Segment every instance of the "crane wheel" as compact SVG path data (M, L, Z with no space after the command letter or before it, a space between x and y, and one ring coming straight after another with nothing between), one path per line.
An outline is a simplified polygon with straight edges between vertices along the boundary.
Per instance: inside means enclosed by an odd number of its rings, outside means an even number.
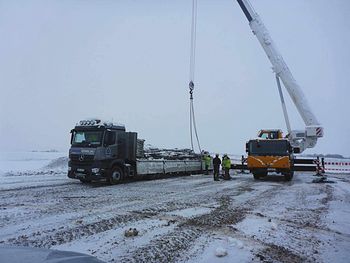
M294 173L293 171L289 171L289 172L284 173L284 177L285 181L291 181L293 177Z
M253 176L255 180L259 180L260 179L260 175L257 173L253 173Z

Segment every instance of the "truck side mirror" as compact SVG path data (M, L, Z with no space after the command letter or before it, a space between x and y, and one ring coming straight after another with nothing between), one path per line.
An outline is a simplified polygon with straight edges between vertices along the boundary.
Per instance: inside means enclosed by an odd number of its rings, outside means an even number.
M74 133L76 131L73 129L70 131L71 135L70 144L72 145Z
M246 144L246 150L247 154L249 150L249 146L247 142Z

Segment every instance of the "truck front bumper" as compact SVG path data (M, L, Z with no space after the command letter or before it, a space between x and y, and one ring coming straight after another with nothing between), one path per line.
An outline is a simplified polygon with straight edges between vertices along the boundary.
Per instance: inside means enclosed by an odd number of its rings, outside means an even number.
M76 179L88 181L105 181L107 178L107 174L106 170L98 167L94 167L93 165L90 167L81 167L70 164L69 163L68 170L68 177L74 179Z

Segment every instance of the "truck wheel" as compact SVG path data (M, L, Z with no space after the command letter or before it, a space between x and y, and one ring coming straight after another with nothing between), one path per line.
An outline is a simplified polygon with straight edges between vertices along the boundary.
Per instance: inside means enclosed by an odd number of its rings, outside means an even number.
M284 177L286 181L291 181L293 177L294 173L295 172L292 171L284 173Z
M114 166L111 170L109 179L109 183L112 185L120 183L123 179L123 172L121 168L117 166Z
M85 184L88 183L92 182L91 181L91 180L84 179L80 179L81 182Z

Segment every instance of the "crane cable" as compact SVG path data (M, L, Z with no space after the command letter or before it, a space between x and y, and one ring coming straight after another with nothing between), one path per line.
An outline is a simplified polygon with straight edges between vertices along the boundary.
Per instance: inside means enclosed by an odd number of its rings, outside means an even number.
M190 55L189 76L189 82L190 104L190 132L191 146L193 151L194 151L193 140L193 130L195 131L194 132L200 153L201 153L201 148L198 135L196 124L194 109L193 96L194 86L195 64L195 59L196 41L197 19L197 0L192 0L192 13L191 34L191 40Z

